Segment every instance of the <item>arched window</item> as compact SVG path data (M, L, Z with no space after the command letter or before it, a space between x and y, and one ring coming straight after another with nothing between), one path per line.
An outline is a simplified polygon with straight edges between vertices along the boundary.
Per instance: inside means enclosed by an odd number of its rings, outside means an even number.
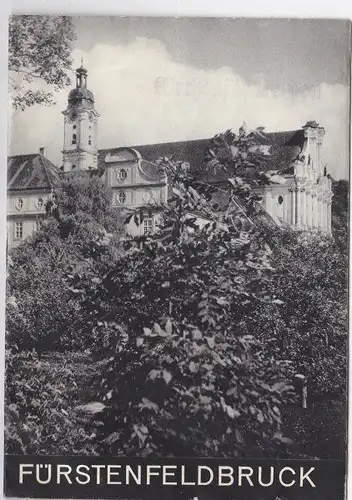
M16 203L16 207L18 210L22 210L24 203L22 198L18 198L20 199L17 199Z
M283 202L283 197L280 195L278 198L278 203L281 205Z
M73 130L76 130L76 125L74 124L73 126Z
M42 199L41 197L37 199L35 204L36 204L37 209L40 210L43 208L44 202L43 197Z
M88 140L88 144L91 145L92 143L91 137L89 134Z
M77 138L76 134L73 134L72 137L72 144L76 144L77 142Z
M126 193L122 191L118 194L118 201L120 204L124 204L126 200Z

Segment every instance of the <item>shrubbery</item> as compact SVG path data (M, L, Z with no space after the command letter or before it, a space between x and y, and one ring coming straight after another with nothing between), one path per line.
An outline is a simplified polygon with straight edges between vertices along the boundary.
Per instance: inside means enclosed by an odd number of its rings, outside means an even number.
M98 178L70 180L62 185L43 231L11 252L12 266L9 270L7 317L7 345L9 349L7 374L7 447L10 452L69 452L68 436L74 435L72 453L81 450L119 455L247 456L310 453L302 446L292 448L285 431L294 439L309 442L311 451L326 449L317 441L330 438L322 432L313 434L313 422L320 417L306 418L288 407L300 402L291 385L296 374L304 375L308 384L308 404L345 398L347 355L347 270L348 258L345 219L336 224L333 238L272 229L256 219L256 200L249 187L236 173L256 162L255 154L247 154L250 140L241 130L238 137L229 132L216 137L211 160L218 168L225 166L231 181L226 192L192 178L180 163L162 158L159 167L167 171L174 197L166 206L162 206L163 221L156 234L120 243L118 235L121 224L110 206L110 195ZM103 409L96 417L94 433L89 420L86 428L69 405L70 387L75 385L78 376L67 366L51 370L45 351L87 350L100 365L89 395ZM338 204L340 217L345 218L347 202L342 196ZM143 210L132 215L137 223L143 220ZM231 146L237 147L238 155L234 161Z
M163 210L163 221L156 234L146 238L143 244L131 246L105 276L80 273L73 283L74 288L81 291L82 306L90 311L90 318L85 326L87 333L92 332L96 340L95 354L106 360L98 380L99 401L106 406L99 417L98 449L101 453L140 455L184 455L227 456L276 452L289 443L281 433L281 406L293 400L291 364L272 355L265 345L245 331L245 319L249 312L267 303L277 304L276 295L267 295L264 284L271 274L270 249L255 227L230 199L226 217L211 209L209 187L201 185L182 171L182 165L167 163L172 180L174 199ZM238 182L238 190L244 192L244 183ZM204 221L203 228L199 228L199 217Z
M118 239L120 227L119 218L115 211L110 208L110 193L100 179L94 177L72 179L57 187L56 203L48 207L49 217L43 229L10 253L12 264L9 269L7 284L8 305L7 310L7 344L22 349L34 349L39 353L49 350L63 351L72 348L77 349L89 347L89 339L80 336L78 326L84 323L81 308L74 291L70 285L70 273L78 273L83 260L86 267L93 266L97 270L112 265L120 246ZM114 230L113 236L107 231Z
M270 304L265 305L259 310L253 311L248 320L248 330L258 336L284 359L290 359L296 373L304 374L308 384L308 397L310 402L324 398L346 398L347 381L348 285L348 258L347 239L343 249L334 239L320 234L314 235L289 231L276 231L271 234L267 231L270 241L274 271L264 286L269 294L275 293L278 300L282 302L282 306L278 308Z
M83 426L78 426L72 403L76 398L78 405L79 397L77 393L76 374L73 369L72 365L66 364L61 357L57 360L52 356L47 359L38 357L35 351L23 351L17 352L7 351L6 355L5 416L5 452L15 454L32 454L36 455L57 454L92 453L93 449L89 437L86 433Z

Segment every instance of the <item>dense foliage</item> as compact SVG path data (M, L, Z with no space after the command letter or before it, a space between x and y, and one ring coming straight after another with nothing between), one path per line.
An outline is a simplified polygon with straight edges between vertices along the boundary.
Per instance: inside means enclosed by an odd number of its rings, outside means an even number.
M215 187L189 175L186 165L164 157L158 167L167 173L173 197L166 206L159 206L163 216L156 234L120 240L121 220L110 204L111 195L97 177L75 177L61 183L48 210L48 221L42 231L11 252L7 304L7 441L9 451L50 453L55 447L73 453L84 449L74 440L70 451L67 437L79 427L78 435L87 454L95 452L119 455L247 456L294 455L330 456L326 443L335 440L334 457L341 457L345 429L325 425L318 406L337 423L343 421L346 392L347 316L347 189L344 180L334 185L336 200L333 206L334 236L328 237L272 228L260 215L256 197L241 176L244 168L258 175L252 182L280 182L276 172L265 172L265 160L251 149L251 138L242 129L237 136L229 131L216 137L209 153L214 168L224 168L229 179L228 188ZM93 367L85 384L91 388L90 399L101 410L84 430L63 389L76 384L76 373L67 367L50 374L47 350L57 353L85 349L88 360L83 370ZM308 383L308 410L299 407L303 386L296 386L297 376ZM137 224L143 223L144 209L130 215ZM71 404L80 404L78 392L71 396Z
M83 390L77 386L80 358L76 355L75 364L71 364L59 357L39 357L35 351L27 351L13 352L9 349L6 354L6 374L5 397L7 403L5 410L5 447L7 453L18 454L55 454L92 453L93 451L89 437L84 428L77 420L75 412L71 402L79 397L77 393Z
M347 180L339 180L332 183L333 196L332 201L332 229L335 242L339 245L342 252L346 254L346 250L348 243L349 209L349 184Z
M77 324L84 322L76 295L70 284L70 273L79 271L83 258L86 266L94 265L97 269L111 265L119 248L118 235L120 228L119 220L116 213L110 207L110 194L98 177L85 178L74 178L62 182L56 189L56 201L48 206L49 216L45 228L19 247L12 250L10 254L12 265L9 270L7 285L7 294L9 298L7 308L7 342L13 347L24 349L35 349L39 353L46 350L61 350L74 347L85 347L85 339L77 334ZM115 232L112 238L109 231Z
M71 83L68 75L71 69L71 44L75 39L71 18L64 16L51 16L15 15L9 19L9 78L13 108L22 110L35 104L54 105L53 93L43 88L34 90L32 84L38 80L55 90L66 88Z
M103 276L81 273L74 281L75 289L82 293L82 307L90 311L90 319L84 324L88 336L91 331L96 339L95 354L105 360L99 378L98 396L105 407L99 418L102 423L97 438L100 452L133 455L214 455L231 456L276 451L286 442L280 431L280 406L293 398L290 361L276 359L259 340L246 332L244 320L248 312L268 302L280 304L275 297L263 292L265 282L272 271L269 259L270 250L238 203L235 193L244 193L243 204L253 205L241 179L235 179L226 212L217 213L211 206L212 188L190 177L181 165L166 159L159 166L167 169L174 196L163 210L163 219L157 233L148 237L139 246L132 241L113 269Z
M288 231L283 232L277 231L271 236L272 257L275 269L266 285L267 293L276 293L277 297L284 304L279 309L269 305L253 313L249 319L249 329L257 331L265 343L270 343L272 349L285 358L290 359L297 373L305 376L308 383L308 395L311 400L327 397L341 398L346 396L347 360L348 267L347 240L344 250L331 238L320 235L306 235Z

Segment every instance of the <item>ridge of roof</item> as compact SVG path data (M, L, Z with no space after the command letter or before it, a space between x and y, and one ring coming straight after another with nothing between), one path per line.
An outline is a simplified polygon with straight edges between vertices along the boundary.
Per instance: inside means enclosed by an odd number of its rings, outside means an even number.
M47 170L45 162L43 161L43 157L40 153L39 158L43 168L43 170L49 185L51 185L51 184Z
M7 156L8 161L10 159L22 157L35 157L40 155L40 153L25 153L27 154L11 155Z
M212 138L204 138L200 139L196 139L184 140L177 141L163 142L148 144L149 143L138 145L128 145L122 146L127 149L129 148L137 150L141 149L152 148L160 146L160 147L164 147L181 144L207 143L212 141ZM121 146L117 146L115 147L99 149L97 154L111 152L116 150L121 149Z

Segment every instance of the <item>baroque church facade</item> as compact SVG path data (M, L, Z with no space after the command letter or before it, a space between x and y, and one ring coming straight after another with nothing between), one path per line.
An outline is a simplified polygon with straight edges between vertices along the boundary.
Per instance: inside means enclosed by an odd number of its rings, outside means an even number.
M8 157L8 244L11 249L40 228L45 215L45 205L53 196L55 185L63 174L99 170L107 185L112 191L112 206L127 210L138 208L145 211L143 225L137 227L132 220L125 229L132 235L144 235L154 230L160 217L158 210L152 207L167 202L169 194L167 175L161 173L156 163L159 157L172 157L176 160L184 161L192 173L207 181L219 186L229 184L226 172L208 166L205 159L211 145L211 139L194 140L98 150L97 133L99 114L96 109L94 95L87 87L88 71L82 66L76 70L76 87L69 92L67 107L63 112L64 124L63 166L59 169L46 158L42 149L38 154ZM331 233L331 201L332 197L331 180L324 165L321 152L325 130L314 121L309 121L300 129L292 131L268 133L261 127L254 131L255 146L267 159L268 168L280 173L282 181L277 184L253 186L253 190L262 196L261 205L276 224L289 226L295 229Z

